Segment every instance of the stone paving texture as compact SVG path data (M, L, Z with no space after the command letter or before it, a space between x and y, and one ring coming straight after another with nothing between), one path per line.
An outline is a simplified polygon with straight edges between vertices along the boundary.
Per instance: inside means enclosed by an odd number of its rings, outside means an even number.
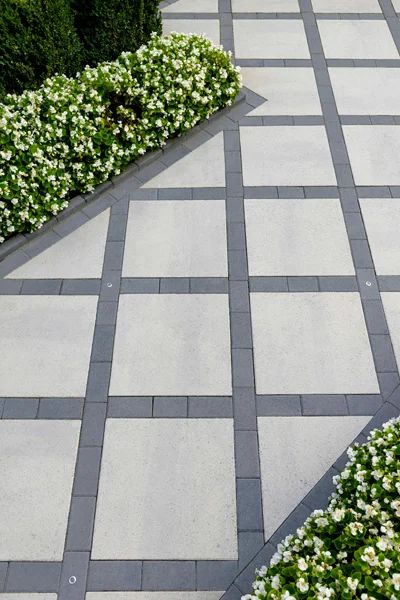
M243 68L245 96L235 105L139 164L91 197L76 198L69 209L42 232L8 244L9 254L0 263L0 434L0 600L237 600L250 590L255 568L267 563L280 539L300 525L312 509L324 506L332 487L332 478L344 464L343 450L357 437L362 442L370 429L399 414L400 374L399 116L400 96L400 1L382 0L164 0L164 30L203 32L234 53L233 59Z

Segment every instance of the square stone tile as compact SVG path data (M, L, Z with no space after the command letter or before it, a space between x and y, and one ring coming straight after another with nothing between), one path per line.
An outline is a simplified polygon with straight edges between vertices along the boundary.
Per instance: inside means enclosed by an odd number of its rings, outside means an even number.
M361 126L348 125L343 127L346 144L356 185L365 186L393 186L400 185L400 127L387 125Z
M317 13L380 13L381 9L378 0L312 0L313 9Z
M218 0L201 0L200 2L197 0L179 0L171 4L162 9L163 13L211 13L213 12L218 13Z
M106 427L92 553L92 559L161 560L178 560L197 559L212 560L237 558L235 485L233 422L229 419L108 419Z
M23 397L81 397L85 395L86 385L96 313L97 297L93 296L0 296L0 328L2 339L0 350L0 396Z
M57 600L57 594L37 593L0 593L0 600Z
M256 390L258 394L335 394L380 393L359 295L354 293L252 293L251 304L256 382Z
M218 591L214 592L212 591L192 592L164 592L86 592L86 600L220 600L225 592ZM11 597L10 600L14 600Z
M329 68L332 84L339 113L343 115L400 115L400 71L396 68L339 68Z
M259 58L257 59L306 58L310 58L308 46L303 23L301 20L276 19L256 20L242 20L238 19L233 21L235 49L236 58L240 59Z
M400 198L374 198L372 199L360 199L360 203L364 222L366 229L376 271L378 275L400 275Z
M163 34L167 35L172 32L203 34L213 42L218 45L220 44L220 25L219 20L215 19L164 19L163 24Z
M254 12L263 13L272 13L295 12L299 12L299 5L297 0L232 0L232 11L240 13L250 13Z
M82 225L74 231L39 254L9 274L7 278L36 279L100 278L102 273L104 255L110 211L106 210L100 214Z
M244 186L328 186L337 184L325 129L321 126L242 126L240 130Z
M0 479L1 483L0 506L0 561L62 561L71 496L80 426L78 421L2 420L0 424Z
M354 269L346 230L339 199L290 199L284 200L250 199L245 201L245 207L249 272L250 276L275 276L340 275L354 275Z
M159 201L131 202L129 213L123 267L123 276L133 277L227 277L227 250L225 204L224 200L196 201L178 201Z
M320 115L322 112L317 88L314 73L312 68L265 68L242 68L243 85L265 98L266 102L254 109L248 116L269 115Z
M258 417L258 430L260 449L260 457L265 539L267 540L290 514L338 458L344 452L370 420L368 416L346 417Z
M124 295L120 297L110 390L110 395L120 396L137 395L181 396L196 395L231 395L230 343L228 297L222 294L183 294L139 295Z
M386 292L381 294L382 300L392 342L398 368L400 369L400 293L394 292Z
M318 26L326 58L363 59L398 59L399 55L386 22L377 20L318 20Z

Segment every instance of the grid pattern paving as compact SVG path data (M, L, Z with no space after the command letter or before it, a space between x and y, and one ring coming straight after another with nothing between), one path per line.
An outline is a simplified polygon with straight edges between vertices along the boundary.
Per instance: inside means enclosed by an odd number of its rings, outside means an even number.
M74 201L66 218L54 222L0 261L0 325L6 341L0 353L0 480L6 491L0 501L0 600L218 600L236 600L249 591L255 568L267 562L280 538L296 528L312 509L324 506L347 445L400 411L400 313L400 167L397 159L400 142L400 28L398 3L383 0L177 0L163 3L165 30L202 32L234 52L236 63L242 66L246 98L146 160L112 183L91 202Z

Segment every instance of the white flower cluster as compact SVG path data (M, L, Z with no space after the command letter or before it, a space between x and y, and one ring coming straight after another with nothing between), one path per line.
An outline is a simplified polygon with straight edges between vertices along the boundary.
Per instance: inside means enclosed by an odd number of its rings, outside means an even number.
M382 429L372 431L366 444L360 446L356 445L348 450L349 461L340 476L334 477L336 491L332 495L327 510L315 510L294 535L290 535L280 544L268 567L264 567L258 571L252 594L243 595L242 600L296 600L304 599L321 600L400 600L400 418L387 422Z
M68 200L75 194L93 191L96 185L121 172L123 167L150 150L164 146L168 137L180 135L221 108L231 105L240 89L241 82L239 70L232 65L230 54L203 36L174 33L164 38L153 35L151 41L134 53L123 53L115 62L99 64L96 68L88 68L74 78L58 76L47 79L37 91L25 91L21 96L8 95L0 107L0 243L15 232L31 231L39 228L50 218L68 205Z

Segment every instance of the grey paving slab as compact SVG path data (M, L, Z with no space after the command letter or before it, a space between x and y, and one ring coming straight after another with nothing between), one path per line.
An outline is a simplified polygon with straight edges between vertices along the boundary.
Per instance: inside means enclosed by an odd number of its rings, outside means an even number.
M33 419L37 417L39 406L39 399L35 398L5 398L4 401L3 415L3 419Z
M109 216L110 211L106 210L91 220L86 222L77 229L51 246L8 275L11 278L24 279L91 278L97 278L101 276Z
M355 20L318 20L318 27L321 37L322 43L326 58L375 59L399 59L399 53L394 42L387 25L385 21L353 19ZM374 43L370 42L374 39Z
M284 202L280 200L245 200L247 240L250 276L313 275L353 275L354 270L339 199L289 199Z
M232 11L240 13L282 13L286 12L291 13L299 12L299 5L297 0L232 0Z
M400 128L392 125L356 126L343 126L344 134L356 186L376 186L391 185L395 186L400 184L400 167L397 160L398 153L400 149Z
M0 462L2 488L0 517L2 534L0 542L0 560L27 561L53 561L62 560L79 434L80 422L73 421L6 420L1 420L0 425L0 443L2 447Z
M400 293L392 292L382 293L382 300L391 337L397 362L397 366L399 366L400 362Z
M20 396L27 397L36 396L81 397L85 392L94 325L97 298L88 296L71 297L65 296L0 296L0 316L2 336L9 341L0 352L0 396ZM22 365L25 377L20 377Z
M312 0L312 4L313 8L316 13L380 13L381 9L378 0Z
M303 23L298 20L275 19L271 20L252 20L234 19L233 24L236 57L240 59L263 58L268 59L309 58L310 56L304 29ZM251 45L248 43L250 38L252 41Z
M142 586L144 590L161 590L166 591L179 589L182 590L191 590L195 587L196 571L196 565L194 561L185 561L172 561L168 563L161 561L144 561L143 565Z
M216 44L220 44L220 34L219 21L216 19L212 20L208 19L165 19L163 25L163 32L165 36L172 32L203 34L210 39Z
M253 127L240 127L243 167L243 178L245 186L313 186L336 185L336 179L325 131L323 127L317 126L299 126Z
M139 419L109 419L107 422L92 552L93 559L144 559L148 560L223 559L237 559L237 552L233 444L233 423L229 420L209 419ZM217 454L221 458L217 461L213 460Z
M58 594L58 600L75 600L84 596L86 588L87 575L89 560L89 552L66 552L64 556L62 569L61 573L59 593Z
M204 294L176 295L164 294L160 295L147 295L121 296L117 326L110 391L110 395L219 395L229 395L231 390L229 318L228 311L228 298L220 294L208 295Z
M265 539L269 539L276 529L289 515L345 449L368 423L370 417L325 417L258 417L258 424L263 495L264 527Z
M185 157L180 159L159 174L145 183L144 188L167 188L180 187L184 188L201 187L225 187L225 173L223 143L223 134L218 132L215 136L208 140L191 152Z
M252 68L246 67L242 69L243 84L266 100L251 112L248 116L283 115L318 115L322 113L313 70L309 68Z
M225 206L224 200L196 201L171 201L162 202L154 201L132 202L130 207L122 275L126 277L227 277L226 229Z
M164 13L204 13L213 12L218 13L218 0L204 0L200 3L196 0L179 0L170 5L165 7L163 10Z
M85 600L219 600L224 593L220 591L212 592L197 592L193 591L167 592L166 591L158 592L153 591L149 592L145 592L127 592L123 593L119 592L87 592Z
M289 293L251 294L251 302L255 359L256 389L259 394L292 394L373 393L379 391L361 305L358 293L307 293L297 294ZM347 327L346 322L352 322L352 328Z
M377 275L400 275L400 242L398 233L400 224L400 199L396 198L391 199L387 198L381 199L376 198L372 199L364 199L360 200L362 214L366 229Z
M400 81L400 73L398 68L330 68L329 72L339 113L343 115L397 115L399 111Z
M130 418L147 417L151 417L153 410L153 398L148 396L146 397L110 397L108 403L107 416L116 418L121 417Z

